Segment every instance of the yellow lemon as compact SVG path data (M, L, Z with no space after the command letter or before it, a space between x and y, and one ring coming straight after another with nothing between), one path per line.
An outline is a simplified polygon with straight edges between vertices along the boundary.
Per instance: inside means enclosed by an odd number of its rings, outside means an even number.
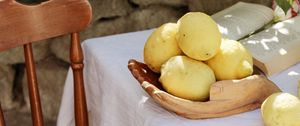
M220 50L215 56L206 62L213 70L218 81L219 80L223 80L238 79L243 78L252 74L253 72L253 63L252 56L246 49L243 45L238 42L234 40L224 39L222 39Z
M171 58L162 66L161 75L159 79L159 80L162 84L165 90L169 93L178 97L191 100L204 101L208 99L209 97L209 92L211 84L212 84L216 81L215 78L214 74L211 68L203 62L195 60L185 56L175 56Z
M161 26L152 33L145 44L144 49L144 61L151 70L155 72L159 73L161 68L161 65L165 62L171 57L181 54L182 52L179 47L176 40L176 36L178 29L178 27L176 23L168 23Z
M190 12L181 17L177 23L179 25L177 37L179 46L184 53L191 58L203 61L207 60L213 57L218 51L220 47L221 39L221 34L218 29L217 25L213 19L209 16L203 13L199 12Z
M300 126L300 120L299 122L300 116L300 102L298 98L297 97L287 93L275 93L268 97L263 103L261 107L261 112L264 122L266 126Z

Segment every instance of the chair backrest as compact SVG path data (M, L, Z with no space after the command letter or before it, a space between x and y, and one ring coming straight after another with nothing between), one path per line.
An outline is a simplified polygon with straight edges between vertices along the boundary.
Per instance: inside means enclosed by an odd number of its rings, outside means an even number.
M50 0L37 5L24 5L19 3L14 0L0 0L0 51L1 51L19 46L24 46L24 50L29 93L33 125L36 126L42 126L43 124L42 112L38 89L32 52L31 43L37 41L54 37L67 34L71 34L71 47L70 52L71 66L73 70L74 78L74 88L75 120L77 126L88 126L88 121L86 103L83 81L83 57L78 33L88 26L91 20L91 7L88 0ZM0 126L4 126L5 125L2 111L0 106Z

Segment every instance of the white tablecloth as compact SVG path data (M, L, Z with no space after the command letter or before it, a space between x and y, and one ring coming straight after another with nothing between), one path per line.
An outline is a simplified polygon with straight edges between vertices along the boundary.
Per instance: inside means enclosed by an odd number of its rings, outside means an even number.
M83 46L85 57L85 67L84 71L85 83L85 87L88 107L89 121L91 126L202 126L263 126L263 124L259 109L249 112L222 118L200 120L194 120L186 119L164 109L154 102L144 91L139 85L137 81L132 77L127 67L127 63L129 59L136 59L142 62L144 44L151 31L152 30L135 32L86 40L83 44ZM74 126L73 91L73 85L72 76L70 71L66 80L57 126ZM297 95L297 84L300 79L300 62L286 70L269 78L274 82L285 92L288 92L294 95Z

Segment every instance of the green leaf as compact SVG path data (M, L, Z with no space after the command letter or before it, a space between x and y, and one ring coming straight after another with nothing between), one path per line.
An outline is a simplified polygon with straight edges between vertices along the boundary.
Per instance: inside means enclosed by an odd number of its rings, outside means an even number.
M278 6L283 9L284 13L287 14L287 12L292 6L290 2L291 1L285 0L275 0Z
M290 4L292 6L294 2L294 0L288 0L288 1Z

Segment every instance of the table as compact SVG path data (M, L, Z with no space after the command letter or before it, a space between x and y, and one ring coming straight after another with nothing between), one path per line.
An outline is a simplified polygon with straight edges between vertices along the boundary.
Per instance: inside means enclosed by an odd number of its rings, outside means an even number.
M201 120L194 120L186 119L176 115L175 113L165 110L153 101L139 85L137 81L132 77L127 67L128 59L136 59L139 61L143 61L143 47L146 40L152 31L153 30L143 31L116 35L97 38L87 40L82 44L85 57L85 65L84 74L89 120L91 126L201 126L233 126L237 125L250 126L263 126L263 124L259 109L249 112L239 114L222 118L207 119ZM63 96L57 124L59 126L74 126L73 98L73 90L72 73L69 71L65 84ZM297 95L297 84L300 79L300 63L295 65L278 74L268 77L279 86L284 92L288 92L294 95Z

